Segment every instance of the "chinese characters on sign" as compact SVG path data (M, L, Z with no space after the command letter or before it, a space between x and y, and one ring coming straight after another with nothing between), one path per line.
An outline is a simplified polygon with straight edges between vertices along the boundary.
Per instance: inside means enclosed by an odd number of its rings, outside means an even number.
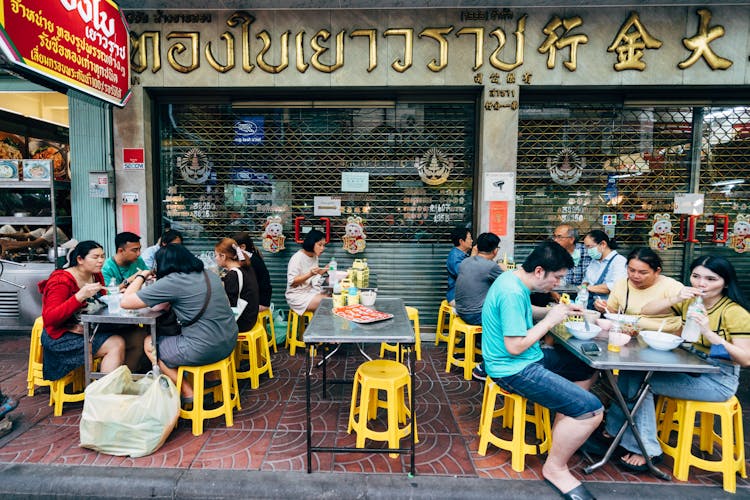
M225 21L227 28L216 40L201 41L202 32L182 30L163 33L159 30L132 31L130 37L133 54L131 63L135 72L142 73L148 69L155 74L162 69L162 54L166 52L168 65L174 70L186 74L201 68L202 56L213 70L223 73L241 68L246 73L258 71L274 74L295 70L303 74L311 69L323 73L332 73L344 68L345 60L360 66L369 73L382 64L377 58L385 42L397 55L385 64L394 71L403 73L420 64L436 73L444 71L450 64L451 44L471 42L473 46L473 57L462 58L459 64L468 64L474 73L488 63L495 70L510 73L524 65L527 41L527 14L514 18L512 11L492 9L462 12L461 22L502 22L503 27L467 26L432 26L421 29L409 27L343 29L336 33L321 29L311 35L303 31L274 34L265 29L258 29L255 17L244 11L233 12ZM542 40L535 52L546 55L546 69L555 70L558 60L570 72L577 71L580 58L592 56L591 39L581 15L566 17L553 14L541 30ZM619 26L605 50L613 55L615 71L643 71L647 69L648 54L659 50L664 45L663 36L635 11L631 11ZM696 34L680 40L688 53L683 61L674 61L676 69L686 70L702 58L711 70L724 70L733 65L732 61L718 54L710 45L725 35L725 27L712 24L712 13L708 8L696 9L699 20ZM199 15L183 14L170 15L169 21L154 19L151 24L197 21ZM367 47L366 57L345 57L348 46L362 47ZM134 24L151 23L147 13L134 12L127 14ZM425 61L414 61L414 54L429 53ZM525 84L530 84L531 72L524 72L522 78ZM474 81L481 85L482 73L475 73ZM515 76L505 83L515 84ZM493 46L485 47L490 39Z

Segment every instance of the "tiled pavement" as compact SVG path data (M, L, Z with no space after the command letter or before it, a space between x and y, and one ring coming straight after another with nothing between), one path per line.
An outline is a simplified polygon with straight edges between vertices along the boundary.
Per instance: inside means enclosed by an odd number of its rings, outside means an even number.
M304 471L306 466L304 357L300 354L293 358L283 349L273 356L274 379L262 378L260 389L251 390L247 381L241 381L241 410L236 412L234 426L227 429L222 418L209 421L202 436L191 435L189 422L181 421L162 448L150 456L139 458L117 457L97 453L78 446L78 428L82 404L68 404L61 417L53 417L46 388L38 389L34 397L26 397L28 336L0 335L0 388L6 393L21 397L19 407L12 413L16 426L12 433L0 439L0 467L10 464L39 464L100 467L105 466L200 470ZM542 458L527 456L525 472L517 473L510 468L510 454L490 446L486 456L477 455L477 431L482 394L482 385L474 381L464 381L456 368L450 373L445 373L445 349L425 342L422 349L424 360L418 361L415 387L419 441L416 447L417 475L469 478L540 480ZM351 388L337 385L328 393L334 397L323 400L318 381L313 384L313 439L317 445L354 445L354 436L346 434ZM335 473L350 472L403 475L408 471L409 456L392 459L386 454L337 454L322 453L313 455L314 471ZM585 458L576 454L571 463L576 474L587 482L631 483L663 483L647 474L633 475L609 464L591 475L582 475ZM356 350L332 357L328 376L351 376L363 358ZM711 486L714 492L721 493L721 475L691 470L689 484ZM747 374L743 372L743 389L739 396L743 404L745 428L750 428L750 390L747 383ZM750 480L738 478L738 496L750 496ZM671 473L672 460L667 457L660 469ZM377 353L374 345L366 350L373 358Z

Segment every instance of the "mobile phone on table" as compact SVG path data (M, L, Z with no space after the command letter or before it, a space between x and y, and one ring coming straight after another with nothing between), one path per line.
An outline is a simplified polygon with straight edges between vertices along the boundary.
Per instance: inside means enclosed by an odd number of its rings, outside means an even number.
M592 342L588 342L581 345L581 351L585 354L593 356L601 354L601 349L596 343Z

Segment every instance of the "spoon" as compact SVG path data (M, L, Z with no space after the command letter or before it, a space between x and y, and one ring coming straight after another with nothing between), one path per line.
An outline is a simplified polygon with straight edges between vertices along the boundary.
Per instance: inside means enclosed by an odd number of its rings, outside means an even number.
M666 318L664 319L663 319L657 331L659 333L661 333L663 328L664 327L666 322Z
M590 331L590 324L585 314L583 315L583 319L586 331Z

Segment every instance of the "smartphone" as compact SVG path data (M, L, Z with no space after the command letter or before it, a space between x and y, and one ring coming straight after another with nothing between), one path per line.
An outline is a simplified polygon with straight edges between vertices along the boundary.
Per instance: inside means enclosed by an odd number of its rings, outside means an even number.
M602 352L600 348L596 343L588 342L581 345L581 349L583 353L592 356L598 355Z

